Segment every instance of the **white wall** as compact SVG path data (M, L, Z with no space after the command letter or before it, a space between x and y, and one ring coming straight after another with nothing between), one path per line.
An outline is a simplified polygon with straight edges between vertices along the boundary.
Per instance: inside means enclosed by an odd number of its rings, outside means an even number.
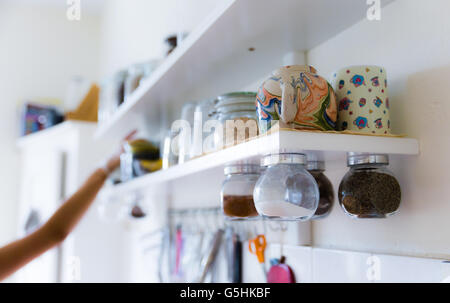
M100 66L101 76L107 76L131 64L152 59L159 59L164 55L165 47L164 41L166 37L177 32L190 32L217 6L218 2L210 0L167 0L163 1L133 0L108 0L103 13L101 39L101 57Z
M41 6L13 1L2 1L0 5L0 90L2 94L0 101L2 116L0 123L0 138L2 150L0 161L0 190L1 194L0 209L0 246L15 237L16 221L17 216L16 211L18 184L18 167L19 163L16 153L15 141L19 132L18 117L18 106L26 99L45 98L49 97L63 99L70 78L74 75L81 75L91 80L96 80L98 76L99 45L99 18L88 14L83 14L80 22L69 22L66 18L66 6L59 6L55 7L51 5Z
M448 218L450 211L449 195L450 191L448 184L450 177L448 154L450 153L450 125L448 121L450 106L448 90L450 79L450 28L448 20L450 2L446 0L423 1L419 0L397 0L382 10L381 21L362 21L328 41L308 52L308 63L317 68L320 74L328 77L334 70L348 65L367 64L382 65L387 69L391 107L392 126L395 133L403 133L420 140L422 154L418 157L392 159L392 166L402 186L403 196L402 204L398 214L386 220L366 220L354 221L344 215L337 205L329 218L313 224L314 244L317 246L387 253L450 258L450 222ZM346 169L343 164L329 172L336 189Z

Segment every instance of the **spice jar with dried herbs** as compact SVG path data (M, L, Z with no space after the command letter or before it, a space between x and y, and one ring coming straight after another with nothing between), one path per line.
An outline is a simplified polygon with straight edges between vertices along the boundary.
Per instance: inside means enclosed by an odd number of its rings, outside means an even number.
M253 193L254 187L259 177L259 165L242 163L236 163L225 167L224 172L226 178L223 184L221 192L222 208L225 216L231 219L243 219L257 217L258 215L253 199Z
M381 154L371 154L349 153L347 162L350 169L341 182L338 191L340 205L348 215L357 218L384 218L397 212L400 205L401 197L401 189L399 184L392 172L388 170L389 159L387 155Z
M316 211L311 219L320 219L324 218L329 215L333 206L334 198L334 194L333 187L330 181L324 173L325 169L325 163L322 161L308 161L307 168L308 172L313 176L317 183L319 188L319 203L318 207Z

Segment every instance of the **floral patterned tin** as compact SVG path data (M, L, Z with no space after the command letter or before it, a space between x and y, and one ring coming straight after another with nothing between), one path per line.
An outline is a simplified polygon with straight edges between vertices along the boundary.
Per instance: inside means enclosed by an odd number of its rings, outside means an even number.
M318 75L314 67L295 65L293 66L285 66L275 70L269 78L263 82L258 91L256 101L259 129L261 134L267 132L275 122L279 121L280 128L285 128L317 130L334 130L336 126L337 114L337 105L335 95L331 86L325 79Z
M336 94L338 103L338 121L337 125L339 130L347 130L364 133L379 134L390 134L389 102L387 84L386 70L378 66L352 66L341 69L332 75L332 84Z

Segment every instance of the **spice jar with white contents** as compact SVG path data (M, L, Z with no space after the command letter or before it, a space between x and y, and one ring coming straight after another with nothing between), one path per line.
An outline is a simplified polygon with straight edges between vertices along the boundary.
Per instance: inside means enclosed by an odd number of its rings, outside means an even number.
M350 169L341 181L338 192L340 205L349 216L356 218L384 218L397 212L401 199L401 189L399 184L392 172L388 170L389 159L388 155L378 154L349 153L347 163Z
M313 217L317 209L319 201L319 189L317 183L314 178L306 169L306 155L299 153L282 153L265 156L262 160L262 165L267 167L255 186L254 195L255 207L260 215L271 219L286 220L307 221Z
M223 183L221 192L222 208L225 216L231 219L243 219L256 217L258 216L253 199L253 193L254 187L259 177L259 165L242 163L236 163L225 167L224 173L227 177Z
M334 198L334 194L333 187L330 181L324 173L325 169L325 163L322 161L308 161L307 168L308 172L313 176L317 183L319 188L319 195L320 193L319 203L318 207L312 219L321 219L327 217L330 213L333 206Z

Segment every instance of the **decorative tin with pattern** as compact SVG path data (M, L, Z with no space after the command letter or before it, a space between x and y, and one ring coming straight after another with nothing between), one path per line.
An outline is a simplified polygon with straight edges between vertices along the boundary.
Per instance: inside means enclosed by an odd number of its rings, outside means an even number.
M338 121L337 125L339 130L347 130L365 133L380 134L390 134L389 102L387 84L386 70L378 66L352 66L341 69L332 75L332 82L336 95L338 103Z
M331 86L323 77L319 76L313 67L307 66L294 65L292 66L284 66L274 71L270 77L259 88L256 102L260 134L267 132L274 123L279 120L279 128L285 128L323 130L334 130L336 126L337 114L337 105L335 95Z

